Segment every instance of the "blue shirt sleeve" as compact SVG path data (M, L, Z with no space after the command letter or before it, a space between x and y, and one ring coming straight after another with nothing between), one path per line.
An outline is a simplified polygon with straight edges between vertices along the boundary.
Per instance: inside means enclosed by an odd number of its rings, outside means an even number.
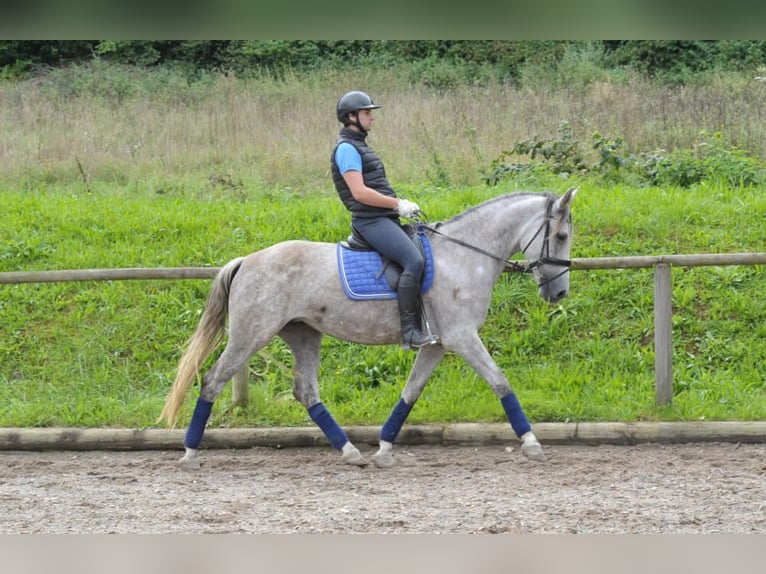
M362 163L360 155L353 145L343 142L337 147L335 155L335 161L342 175L348 171L355 171L362 172Z

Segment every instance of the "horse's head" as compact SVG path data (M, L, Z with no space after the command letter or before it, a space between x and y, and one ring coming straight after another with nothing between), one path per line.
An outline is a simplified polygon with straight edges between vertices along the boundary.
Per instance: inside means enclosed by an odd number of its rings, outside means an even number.
M529 240L523 251L528 261L528 268L537 282L539 295L550 303L554 304L569 294L570 250L573 232L570 205L577 192L577 188L570 188L564 195L556 199L549 199L546 205L546 210L534 236Z

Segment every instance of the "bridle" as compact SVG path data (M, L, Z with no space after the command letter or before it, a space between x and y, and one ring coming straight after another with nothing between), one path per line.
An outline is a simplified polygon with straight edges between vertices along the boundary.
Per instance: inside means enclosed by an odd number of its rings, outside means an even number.
M569 272L571 265L571 260L551 257L549 244L552 215L554 199L548 199L546 206L546 217L532 237L521 251L524 252L543 231L544 237L540 255L537 260L525 264L500 257L484 249L443 233L436 228L425 223L421 220L418 225L450 241L479 253L504 264L504 267L513 271L525 273L530 273L546 264L564 267L564 269L549 279L543 276L538 284L540 288Z

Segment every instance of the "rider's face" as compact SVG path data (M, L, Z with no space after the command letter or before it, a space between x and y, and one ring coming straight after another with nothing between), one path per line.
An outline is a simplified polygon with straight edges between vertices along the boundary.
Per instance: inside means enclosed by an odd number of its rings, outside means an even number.
M357 115L358 121L364 131L369 131L372 126L374 122L374 118L372 110L367 109L363 109L358 111Z

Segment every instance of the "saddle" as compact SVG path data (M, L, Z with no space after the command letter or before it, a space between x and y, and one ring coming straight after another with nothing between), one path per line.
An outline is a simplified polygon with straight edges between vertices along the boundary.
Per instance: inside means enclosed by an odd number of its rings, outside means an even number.
M358 234L353 229L347 240L338 243L337 254L339 276L345 292L348 297L355 300L389 299L397 298L396 290L403 269L399 264L381 255ZM430 243L422 227L406 223L403 227L408 236L423 254L425 265L424 272L421 278L421 293L425 293L432 284L434 267Z

